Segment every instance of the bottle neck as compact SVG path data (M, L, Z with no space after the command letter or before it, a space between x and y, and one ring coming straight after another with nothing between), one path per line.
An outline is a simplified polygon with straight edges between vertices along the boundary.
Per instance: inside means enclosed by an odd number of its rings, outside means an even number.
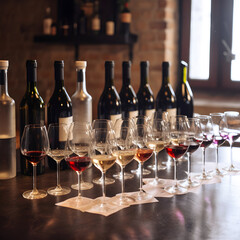
M168 85L169 83L169 69L170 68L166 67L162 69L162 84L164 85Z
M131 79L131 70L130 66L127 66L123 67L122 75L123 77L123 85L126 86L130 85Z
M149 68L147 67L141 67L141 76L140 74L141 78L141 86L146 86L144 85L148 84L149 74Z
M36 88L37 78L37 69L32 67L28 67L27 70L27 90L29 91L34 90L35 86Z
M77 90L80 91L81 91L81 90L85 92L86 90L86 76L85 71L87 70L83 69L77 69Z
M0 95L8 95L8 91L7 76L7 70L0 70Z
M108 88L113 86L114 76L114 70L113 66L106 66L105 69L105 88Z
M56 68L55 66L55 89L58 89L64 87L64 68L62 67L57 66Z
M181 66L181 83L182 83L186 84L187 80L187 67L185 66Z

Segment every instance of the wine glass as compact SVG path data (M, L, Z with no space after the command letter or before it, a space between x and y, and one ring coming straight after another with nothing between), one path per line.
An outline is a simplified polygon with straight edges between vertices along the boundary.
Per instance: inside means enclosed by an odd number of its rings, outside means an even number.
M221 171L219 170L218 161L218 148L224 143L227 138L223 131L224 131L224 127L226 126L224 121L224 113L210 113L211 119L212 117L213 126L213 130L214 136L213 143L216 149L216 168L214 174L217 176L223 176L227 173L225 171Z
M168 140L166 142L165 149L169 156L173 158L174 162L174 182L175 182L173 186L169 186L164 188L165 191L171 194L182 194L187 192L187 189L180 186L177 179L177 163L179 159L180 158L187 152L189 145L187 131L187 124L184 118L179 117L175 116L170 118L169 127L169 133L167 134L167 138Z
M127 127L125 128L129 130L126 132L130 132L130 130L131 130L133 126L133 122L131 118L127 118L125 119L117 119L114 125L114 129L116 133L117 135L118 133L118 137L121 136L121 132L119 132L123 127ZM131 173L129 173L124 171L124 177L125 181L127 179L131 179L135 176ZM117 179L121 179L122 177L122 171L119 172L113 175L113 177ZM125 142L122 140L124 139L117 139L119 140L118 143L121 141Z
M158 167L157 154L164 149L165 144L166 140L166 133L168 130L168 125L164 120L158 119L154 119L151 128L148 129L151 130L147 132L147 138L146 143L147 147L153 150L155 162L155 177L153 181L150 181L150 185L151 184L155 186L159 186L161 185L166 181L158 179Z
M83 171L84 171L91 166L91 157L90 159L91 151L91 135L90 130L85 127L81 127L82 125L79 126L78 123L72 123L69 131L68 138L68 146L76 155L72 155L66 158L65 160L70 167L71 168L77 173L78 179L78 195L76 199L76 202L82 206L84 205L88 205L89 204L89 200L81 197L81 176Z
M146 125L151 124L151 119L149 117L145 116L144 116L138 115L140 116L133 117L132 119L134 126L134 127L138 125L146 124L148 124ZM137 169L134 169L130 171L135 174L140 175L140 163ZM144 175L148 175L152 172L150 170L143 168L142 173Z
M128 124L115 124L115 129L114 127L115 132L117 149L113 152L113 156L116 156L116 162L121 168L121 186L122 190L121 194L116 196L112 201L114 203L118 205L130 205L128 204L135 202L134 198L129 197L124 194L125 191L124 186L124 178L125 180L124 170L127 164L129 164L134 158L137 151L137 149L133 142L134 141L133 130L133 129L130 123Z
M202 148L202 172L200 176L197 176L197 178L203 180L207 180L212 179L212 176L208 173L206 171L206 161L205 152L206 148L210 146L213 143L214 137L213 127L212 120L211 116L205 115L200 115L196 118L198 119L202 130L203 136L200 147Z
M105 129L109 130L113 129L113 124L111 120L105 119L95 119L92 124L92 129ZM104 143L99 142L96 147L96 150L100 152L105 149L104 144ZM106 185L115 183L115 180L112 178L106 177L105 179L105 183ZM96 184L103 184L103 180L102 177L100 178L96 178L91 181Z
M192 162L191 157L192 153L193 153L199 148L201 143L203 139L203 136L200 124L199 119L195 118L189 118L188 117L186 127L187 125L187 136L189 143L189 147L187 151L188 161L188 166L187 179L180 181L180 185L183 187L188 188L196 187L200 185L200 182L196 180L193 180L191 176L191 164Z
M65 124L55 123L49 125L48 129L48 133L49 143L50 143L48 155L56 161L57 165L57 185L56 187L52 187L47 190L48 194L56 196L66 195L67 194L71 192L70 188L63 186L60 185L60 162L71 153L66 147L67 142L67 138L69 125Z
M114 131L111 129L101 128L97 128L92 130L92 141L93 149L98 150L98 155L96 152L91 155L91 159L94 166L98 168L101 171L102 175L102 196L100 199L99 197L100 203L95 205L94 208L96 211L103 212L107 211L109 207L109 205L107 205L106 197L105 178L106 171L113 166L116 160L116 156L112 154L115 149L116 151L116 144L115 140ZM103 144L102 145L102 149L103 150L99 151L99 143Z
M39 199L43 198L47 196L47 192L43 190L38 190L36 186L36 169L38 162L45 159L46 155L48 154L49 146L49 142L46 127L42 125L38 124L32 124L28 125L25 125L23 133L21 140L21 152L25 157L33 166L33 190L31 190L27 191L22 194L24 198L29 199Z
M233 163L232 151L233 143L239 138L240 134L240 116L239 112L231 111L226 111L225 113L224 111L224 116L226 124L226 125L224 128L223 133L224 131L227 137L227 141L229 142L230 146L230 154L231 163L229 167L223 169L229 172L236 172L240 171L240 169L234 166Z
M140 190L135 196L136 199L140 201L145 200L151 199L153 196L148 194L143 191L142 186L143 183L142 179L143 173L143 163L147 161L152 155L153 154L153 150L149 148L146 147L147 137L147 132L152 130L149 130L150 126L149 124L145 122L145 124L141 124L139 123L134 125L133 131L134 140L133 140L135 145L138 147L135 160L139 163L140 175L140 186L139 190Z
M89 145L88 136L89 131L91 131L91 124L88 122L73 122L70 127L69 132L69 142L68 144L70 148L74 153L80 157L82 157L88 154L88 149ZM81 190L87 190L92 188L93 184L89 182L85 182L83 179L83 174L79 174L81 179L80 178ZM72 189L79 190L79 187L77 182L77 184L70 185ZM92 164L91 164L86 168L90 168Z

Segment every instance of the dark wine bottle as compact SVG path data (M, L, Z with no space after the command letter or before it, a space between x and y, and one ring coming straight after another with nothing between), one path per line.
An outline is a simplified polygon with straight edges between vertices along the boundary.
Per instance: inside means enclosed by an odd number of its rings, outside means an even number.
M72 105L71 100L64 86L64 61L56 61L54 62L55 74L55 88L53 93L48 103L47 110L48 124L55 123L60 123L71 124L73 120L72 113ZM52 169L56 170L56 163L52 158L48 157L48 164L50 169ZM63 170L68 168L68 166L65 161L61 161L60 165L60 169ZM66 141L67 139L67 135L61 135L62 141Z
M162 85L159 92L158 93L156 101L156 111L168 112L168 117L175 116L176 116L177 112L177 108L176 110L177 104L175 94L170 83L169 78L169 62L163 62L162 65Z
M102 94L100 97L98 104L98 118L101 119L109 119L113 121L114 124L116 120L117 119L122 117L121 112L121 103L120 98L117 92L113 82L114 82L114 61L106 61L105 64L105 86Z
M22 136L25 125L30 124L40 124L44 125L45 121L45 106L44 102L42 98L39 94L37 87L37 60L29 60L26 62L27 74L27 90L20 103L20 141ZM21 173L25 175L32 175L33 169L32 165L21 153L20 156ZM42 174L45 170L45 161L40 161L37 166L37 174Z
M99 15L99 2L100 1L96 0L94 2L94 11L91 23L91 27L92 33L97 35L98 34L100 33L101 27L101 21Z
M128 6L128 0L125 0L124 6L120 14L120 32L126 39L129 36L130 32L131 17L131 13Z
M186 62L182 61L180 63L178 84L176 92L177 104L177 114L180 115L185 115L190 118L193 117L194 106L193 105L193 94L188 81L187 78L187 73L188 65Z
M124 61L122 64L122 79L123 81L121 90L119 94L121 102L122 118L130 118L134 117L138 115L138 102L137 97L133 88L131 85L131 62L129 61Z
M137 94L138 101L138 105L139 115L144 115L150 117L154 114L155 110L155 104L154 97L153 93L149 84L149 61L144 61L140 62L140 68L141 72L140 77L141 80L140 87Z

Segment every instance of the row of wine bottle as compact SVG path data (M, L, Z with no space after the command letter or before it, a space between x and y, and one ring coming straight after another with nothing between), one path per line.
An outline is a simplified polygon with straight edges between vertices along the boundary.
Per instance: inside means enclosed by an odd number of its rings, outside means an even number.
M169 81L169 62L162 62L162 85L155 102L149 82L149 61L143 61L140 63L141 75L141 82L139 90L136 94L131 84L131 61L126 61L122 63L122 75L123 81L122 88L119 95L114 85L114 61L105 61L105 86L98 103L98 118L106 119L110 119L114 122L118 118L126 118L141 115L152 116L155 111L162 112L168 112L168 115L182 114L192 118L193 112L193 95L187 80L187 64L181 60L180 66L179 83L177 90L177 99ZM64 61L54 61L55 75L55 86L54 91L47 105L47 123L70 123L73 121L81 121L92 122L92 98L88 93L86 89L86 74L85 74L87 63L86 61L76 61L77 83L77 88L71 99L64 86ZM15 147L16 141L15 112L15 103L13 99L9 97L7 89L7 77L8 61L1 60L0 63L0 113L2 117L0 127L0 149L4 159L0 164L0 179L14 177L16 174L16 151ZM37 60L29 60L26 62L27 74L27 87L26 92L20 104L20 139L26 124L45 124L45 104L37 89ZM20 159L21 167L21 173L27 175L32 175L32 166L22 154ZM45 169L45 161L41 161L37 166L37 174L43 173ZM48 164L51 169L56 169L56 162L48 156ZM61 161L61 169L67 168L65 161Z

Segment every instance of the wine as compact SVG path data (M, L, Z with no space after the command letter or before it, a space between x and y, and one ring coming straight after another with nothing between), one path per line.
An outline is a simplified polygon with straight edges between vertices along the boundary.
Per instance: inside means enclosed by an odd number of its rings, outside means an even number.
M177 159L181 157L185 154L188 149L188 146L184 145L177 145L179 146L173 145L167 145L165 148L169 156L170 156L175 159Z
M200 144L195 142L194 144L192 141L192 144L191 142L187 151L188 152L193 153L194 152L199 148Z
M77 87L75 93L71 96L72 103L73 122L87 122L91 123L92 121L92 98L88 93L86 89L86 78L85 74L87 63L86 61L77 61L75 62L77 74Z
M164 149L165 143L164 141L156 140L151 140L153 141L149 141L146 143L147 147L151 149L156 152L159 152Z
M71 100L64 86L64 61L56 61L54 62L55 74L55 88L53 93L48 103L47 111L48 119L48 124L53 123L58 123L71 124L73 120L72 113L72 105ZM59 141L64 143L67 139L67 133L63 131L59 132ZM56 169L56 163L53 159L49 158L48 159L48 164L50 169ZM63 170L67 168L68 168L68 166L65 161L61 161L60 165L60 169Z
M156 111L162 110L162 112L167 112L169 117L174 116L176 116L177 111L176 108L177 106L175 94L170 83L169 78L169 62L163 62L162 65L162 85L158 93L156 101Z
M95 155L91 157L92 159L93 164L100 170L103 172L106 172L109 168L113 166L116 160L116 156L110 155Z
M21 139L25 125L30 124L39 124L44 125L45 121L45 104L37 89L37 60L27 60L26 64L27 74L27 88L25 93L20 103L20 139ZM20 153L21 173L25 175L32 175L33 171L32 164ZM37 175L45 172L45 161L41 161L37 166Z
M213 139L213 143L218 146L222 145L226 140L227 139L223 136L217 136L215 135Z
M43 21L43 34L46 35L51 35L52 17L51 19L51 9L52 8L48 7L46 9L46 15Z
M88 157L72 156L74 157L69 157L65 159L65 160L69 166L70 167L75 171L77 172L81 172L83 171L91 165L91 159L92 158Z
M187 71L188 65L186 62L182 61L180 62L179 77L178 81L179 81L176 92L177 104L177 114L180 115L184 115L188 117L188 118L192 118L194 109L193 106L193 94L188 81L187 80Z
M151 88L149 84L149 61L143 61L141 62L140 63L141 74L140 76L141 80L140 87L137 93L138 103L138 107L139 115L147 116L150 117L154 114L155 110L155 103L153 93Z
M240 137L240 133L234 132L236 133L233 132L229 133L225 133L220 135L222 136L230 142L234 142Z
M100 1L96 0L94 2L94 12L91 24L91 29L93 34L98 34L100 33L101 25L101 21L99 15L99 2Z
M206 148L212 144L213 140L214 139L209 139L211 140L203 140L200 146L201 147Z
M136 156L136 160L139 162L144 162L148 160L152 155L153 151L152 149L147 149L139 148L137 151Z
M27 151L24 155L25 157L30 163L35 164L39 163L42 160L46 157L46 152L42 151Z
M101 119L109 119L113 121L113 125L115 123L116 119L121 118L121 103L120 98L113 83L114 77L114 61L106 61L105 64L105 86L103 92L100 97L98 104L98 118Z
M136 150L134 149L130 149L126 150L123 150L115 151L114 150L113 155L117 157L116 162L121 166L125 166L130 163L133 159L136 153Z
M69 152L64 149L52 149L54 150L49 150L49 151L48 155L56 161L60 161L64 159L65 157L65 156L69 155L67 154L72 152L69 151Z
M122 118L130 118L134 117L138 115L138 102L137 97L131 85L131 62L129 61L127 61L122 63L122 79L123 81L121 90L119 94L121 102L122 109Z
M120 33L126 38L128 38L130 33L131 16L131 13L128 6L128 2L125 2L124 5L124 7L120 14L120 20L121 24L120 29Z

